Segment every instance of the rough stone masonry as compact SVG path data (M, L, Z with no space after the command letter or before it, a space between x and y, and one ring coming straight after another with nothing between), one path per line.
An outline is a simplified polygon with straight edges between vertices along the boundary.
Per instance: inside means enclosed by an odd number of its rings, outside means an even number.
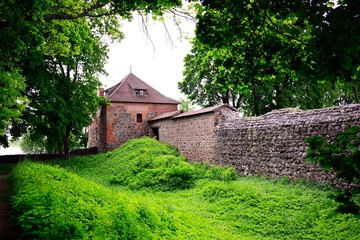
M305 111L297 109L286 109L276 110L259 117L237 118L233 118L220 122L215 129L215 162L222 165L232 166L242 175L263 175L269 177L282 177L287 176L293 179L306 179L313 180L320 183L331 183L337 185L342 183L336 180L334 174L325 173L320 166L306 161L307 146L304 142L305 138L309 137L316 134L322 136L332 139L340 132L345 130L354 125L360 126L360 105L357 104L343 106Z

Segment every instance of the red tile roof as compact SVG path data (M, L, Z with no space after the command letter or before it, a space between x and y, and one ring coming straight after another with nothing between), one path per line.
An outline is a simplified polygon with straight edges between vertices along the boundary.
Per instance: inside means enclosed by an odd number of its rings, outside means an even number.
M176 105L180 103L175 100L165 96L140 79L136 76L134 74L130 73L123 79L117 84L105 90L104 93L106 94L105 96L113 102L126 102L147 103L159 103L172 104ZM135 95L135 90L146 90L146 95Z
M202 109L196 110L191 111L182 113L181 111L177 111L165 113L161 114L150 119L149 121L155 121L168 118L176 119L179 118L188 117L207 113L214 112L219 109L223 107L226 107L236 112L237 110L233 107L227 104L221 104L223 105L219 105Z
M185 112L181 114L177 115L173 117L174 119L179 118L191 116L196 115L207 113L213 112L223 107L227 107L234 111L238 111L236 109L231 106L227 104L221 104L223 105L219 105L211 107L201 109L187 112Z
M150 119L149 120L149 121L153 121L169 118L171 118L181 113L181 111L172 111L174 112L169 112L161 114Z

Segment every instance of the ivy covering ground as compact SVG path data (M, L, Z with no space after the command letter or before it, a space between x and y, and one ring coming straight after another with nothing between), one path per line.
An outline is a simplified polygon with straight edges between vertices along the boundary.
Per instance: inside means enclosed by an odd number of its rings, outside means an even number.
M285 179L271 180L260 178L238 178L233 169L216 166L210 166L206 164L190 164L173 148L149 138L143 138L130 141L123 146L111 152L87 157L80 157L67 161L56 161L46 165L29 161L19 164L14 170L11 176L14 191L12 201L18 223L23 231L24 239L66 239L360 239L359 216L346 214L340 214L336 212L337 203L329 197L335 192L329 188L317 186L304 182L291 182Z

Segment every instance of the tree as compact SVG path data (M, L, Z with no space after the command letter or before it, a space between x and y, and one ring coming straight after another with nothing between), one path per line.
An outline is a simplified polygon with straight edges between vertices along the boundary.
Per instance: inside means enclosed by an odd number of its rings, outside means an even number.
M59 146L55 145L51 145L46 136L42 138L40 138L34 139L30 134L26 133L21 136L20 143L21 151L26 154L33 154L52 153L57 152ZM77 133L76 136L73 132L70 136L69 143L69 149L71 150L75 150L81 148L86 148L87 145L88 133L84 128L84 131L80 134Z
M233 92L238 100L238 107L242 108L249 115L257 115L276 108L295 106L305 109L326 106L347 97L346 102L354 102L356 98L349 94L348 89L342 89L340 98L331 94L336 86L344 85L344 80L339 73L334 79L325 69L332 69L332 66L321 65L324 56L331 54L323 48L322 53L318 52L317 47L320 43L322 34L318 28L323 28L327 21L324 15L332 13L333 9L329 1L311 1L310 6L308 1L299 0L293 1L249 1L240 4L232 1L203 1L202 6L198 5L196 33L192 51L185 60L185 79L181 86L186 92L186 82L193 86L195 81L207 91L214 98L214 92L226 97L228 91ZM352 37L353 43L357 42L357 37ZM217 101L225 98L216 96ZM357 66L350 66L354 70ZM192 91L199 91L198 87ZM198 95L199 102L203 102Z
M359 93L360 47L360 1L339 0L336 7L328 1L318 1L314 2L309 12L310 16L309 21L313 27L313 37L309 40L309 50L313 54L311 60L317 63L317 68L314 69L317 75L322 76L327 80L334 81L340 80L343 85L350 85L351 90L346 99L349 102L359 102Z
M44 39L47 43L42 52L36 51L29 51L27 57L23 59L22 73L27 77L27 82L26 95L30 102L26 107L20 122L14 125L12 131L15 136L19 136L22 133L27 132L31 140L37 142L42 141L46 138L46 149L56 149L60 153L64 153L68 158L69 150L69 141L71 133L76 134L80 134L84 127L88 126L92 117L97 110L99 105L103 99L96 95L96 89L101 85L97 75L103 71L106 60L107 52L107 47L101 41L99 37L93 35L89 26L85 19L77 19L70 22L58 21L54 21L43 30L44 33L50 32L56 29L59 36L64 35L69 36L69 41L60 45L66 44L66 51L62 50L61 46L57 47L52 46L54 36L43 34L49 38ZM55 52L60 51L62 54Z
M186 112L194 110L194 106L191 104L191 100L184 98L180 98L180 102L181 104L180 109L182 112Z
M3 116L0 128L5 129L12 125L12 133L17 136L28 132L35 139L45 139L50 144L57 145L59 150L68 154L69 150L68 144L71 133L80 133L84 126L88 125L90 118L96 111L102 99L96 96L96 91L100 84L98 74L104 72L104 66L107 56L107 44L102 35L106 35L115 40L121 40L123 35L120 31L120 19L131 19L133 11L137 10L149 14L159 15L167 8L180 5L180 1L174 0L142 1L138 0L128 1L97 1L65 0L55 1L51 0L41 1L25 1L12 0L0 2L0 37L2 41L0 45L0 68L2 76L7 76L9 82L17 83L11 87L13 100L9 107L16 109L10 115L5 108L0 108L0 116ZM6 145L5 130L1 130L0 136L5 138L2 145ZM30 100L30 104L24 104L25 96Z
M8 148L8 138L7 140L8 127L12 121L18 121L21 115L21 112L24 110L26 102L26 98L22 96L25 86L24 78L15 70L10 72L0 70L0 132L0 144Z
M239 101L238 100L239 96L234 89L231 89L231 85L226 83L229 78L230 74L228 74L224 71L221 71L214 61L214 54L218 53L213 50L195 40L194 39L192 51L185 57L184 62L185 63L184 80L178 83L178 86L181 92L187 95L189 99L200 105L200 106L207 107L215 105L221 102L229 104L231 102L234 107L238 108Z

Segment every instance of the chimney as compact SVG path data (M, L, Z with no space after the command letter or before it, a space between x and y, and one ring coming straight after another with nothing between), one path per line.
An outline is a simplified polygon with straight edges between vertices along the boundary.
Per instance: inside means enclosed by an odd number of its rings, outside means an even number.
M104 88L99 88L99 91L98 92L99 96L104 96Z

